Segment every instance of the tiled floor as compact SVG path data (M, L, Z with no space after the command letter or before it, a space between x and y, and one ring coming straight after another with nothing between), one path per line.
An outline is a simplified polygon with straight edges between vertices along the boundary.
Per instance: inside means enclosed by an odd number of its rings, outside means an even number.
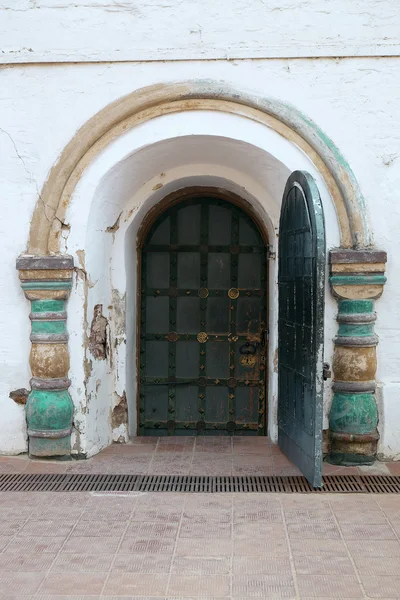
M0 473L13 472L38 473L47 472L61 473L66 472L99 473L113 473L193 475L300 475L299 471L267 437L139 437L127 445L114 444L92 458L87 460L64 462L29 460L26 456L16 457L0 457ZM324 462L324 474L357 474L361 472L372 474L400 474L400 463L387 463L377 462L371 467L337 467Z
M399 599L400 595L400 502L396 495L338 495L230 494L114 493L0 493L0 600L101 599L118 600L151 598L177 600L230 598L234 600L255 599Z
M400 497L395 495L319 494L252 494L100 493L11 493L0 493L0 600L139 600L143 599L192 600L226 598L233 599L337 600L364 599L400 600ZM298 472L266 438L159 438L143 438L125 446L114 445L88 461L58 462L30 461L25 457L0 459L1 472L73 472L237 474L241 473L294 474ZM389 472L390 464L379 463L369 469L373 472ZM341 472L326 464L326 472Z

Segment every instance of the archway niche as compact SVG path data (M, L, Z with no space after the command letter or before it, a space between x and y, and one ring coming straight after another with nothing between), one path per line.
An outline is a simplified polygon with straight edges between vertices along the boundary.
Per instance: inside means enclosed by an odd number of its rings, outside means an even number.
M173 192L195 186L213 188L237 194L252 207L266 231L272 258L276 252L281 198L286 180L292 170L305 168L316 177L323 198L326 215L330 223L328 241L330 247L338 246L340 233L334 206L328 189L318 171L302 151L272 130L240 116L206 111L195 111L160 117L141 125L114 141L87 168L74 191L64 219L69 228L60 250L74 257L77 275L69 302L69 331L71 394L75 408L73 440L73 450L90 456L113 441L126 441L137 433L137 348L137 238L144 219L161 200ZM276 259L269 260L269 320L270 340L268 358L268 412L269 434L276 442L277 382L276 363L277 329ZM96 309L100 304L108 325L108 333L106 357L96 359L91 351L91 327ZM326 354L332 356L333 346L335 304L327 287L326 296ZM326 406L330 401L329 385L326 390Z
M32 303L32 347L30 359L32 391L28 399L27 413L30 454L37 456L76 454L91 456L115 440L124 441L136 434L136 320L137 236L143 221L154 206L170 193L192 186L205 186L233 192L249 203L267 232L270 246L269 295L268 411L269 435L277 441L277 377L276 373L277 323L276 251L280 204L286 178L293 170L306 170L314 177L321 195L327 227L327 248L330 252L330 283L334 294L339 300L339 322L352 324L340 329L335 339L335 389L329 421L333 448L340 460L361 462L375 454L378 435L375 397L376 336L364 337L360 332L365 319L372 332L374 319L373 300L383 292L386 253L374 250L364 200L353 172L333 142L308 117L289 104L274 99L253 96L216 82L196 81L142 88L104 108L77 132L54 165L43 188L32 219L27 253L16 260L24 293ZM332 361L336 307L327 285L325 320L325 360ZM331 384L326 383L324 428L328 427ZM47 420L48 406L58 413L59 420ZM69 296L67 336L65 305Z

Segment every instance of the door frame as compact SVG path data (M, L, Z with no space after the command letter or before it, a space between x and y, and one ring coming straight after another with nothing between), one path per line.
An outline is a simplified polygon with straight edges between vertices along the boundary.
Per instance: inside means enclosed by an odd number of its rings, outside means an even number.
M159 217L168 209L187 200L199 198L206 195L223 200L234 205L243 211L255 224L265 245L266 259L266 291L265 302L267 331L270 331L269 314L269 297L270 293L269 284L269 240L267 230L261 219L256 213L251 203L232 192L219 187L205 186L193 186L180 189L169 194L148 211L139 228L137 236L137 270L136 301L137 309L136 320L137 324L136 335L136 377L137 381L136 392L136 407L137 429L136 436L138 436L140 417L139 409L140 403L140 352L142 273L142 249L148 234ZM269 437L268 426L268 413L269 401L268 392L269 372L267 359L266 364L264 387L265 409L265 425L266 437ZM269 336L267 336L266 345L266 356L269 357Z

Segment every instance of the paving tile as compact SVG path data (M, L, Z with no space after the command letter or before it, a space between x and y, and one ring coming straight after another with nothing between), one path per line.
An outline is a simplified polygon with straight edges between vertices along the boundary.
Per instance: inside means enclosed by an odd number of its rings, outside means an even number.
M353 510L347 511L335 511L335 515L339 523L344 527L346 523L357 524L383 524L387 525L387 521L384 513L380 510L357 511Z
M104 588L104 594L139 595L165 596L167 588L168 578L167 574L141 574L139 578L136 573L111 573Z
M230 539L232 535L232 527L230 523L209 522L208 524L201 523L185 522L183 520L179 533L179 538L197 538L218 539L226 538Z
M143 553L141 554L122 554L116 555L112 568L112 573L156 573L161 574L170 572L172 560L172 554L149 554Z
M232 543L231 539L222 539L218 538L214 540L212 544L210 542L208 538L187 539L178 537L176 545L176 556L186 556L190 557L194 556L211 557L215 557L230 556L232 552Z
M266 555L258 557L256 556L234 556L233 559L232 570L235 575L251 575L274 574L279 574L291 576L291 566L288 553L287 556L274 556Z
M244 509L236 508L234 509L233 520L234 523L272 523L283 522L283 519L280 507L268 509L263 510L263 509L258 510L253 508L252 508L251 504L247 509L245 507Z
M354 576L354 568L349 556L343 556L327 555L317 556L294 556L294 566L297 574L302 575L316 575L320 574L335 575L350 575Z
M126 531L125 538L131 537L137 539L145 539L149 538L154 539L175 539L178 533L179 523L146 523L134 522L129 525Z
M38 589L45 575L45 572L20 572L16 573L0 573L0 589L3 594L34 594Z
M164 506L155 507L151 506L147 507L137 507L133 513L131 519L132 522L144 522L175 523L179 523L182 515L182 508L169 507L168 505L163 507Z
M13 541L13 536L0 536L0 552L2 552L10 542L12 539Z
M156 451L156 455L158 456L171 453L177 454L182 453L193 453L195 445L194 443L190 444L177 442L173 444L160 444Z
M328 556L343 556L347 558L348 554L345 543L340 539L291 539L290 542L291 550L294 556L319 556L323 555Z
M302 472L296 467L292 465L288 466L280 467L275 466L274 473L272 474L279 476L302 476Z
M110 536L115 537L122 536L126 528L126 522L113 521L81 520L76 524L74 529L71 533L71 537L97 537Z
M195 475L232 475L232 462L230 458L210 456L204 454L200 457L194 457L193 461L190 467L190 474Z
M210 558L188 557L176 556L173 561L172 566L172 574L190 574L203 575L224 574L226 575L230 573L230 558Z
M257 537L255 538L241 538L243 539L234 538L233 543L233 554L236 556L271 556L278 557L287 556L289 552L287 542L285 538L277 539L272 542L270 538L261 538Z
M31 536L50 537L67 536L72 530L77 520L71 520L69 521L57 519L47 520L42 520L30 519L21 529L18 533L19 537Z
M400 461L396 461L398 462L390 462L386 463L386 465L391 475L400 475Z
M245 523L241 522L242 523L234 523L233 528L233 533L234 539L246 539L244 538L256 539L259 537L271 540L283 539L286 538L286 533L283 522L279 523L273 522L272 523L266 522L249 522Z
M0 555L0 572L6 573L7 572L44 572L49 569L56 556L56 553L27 553L11 552L9 553L4 553Z
M272 461L273 460L264 460L256 462L239 461L234 459L232 467L232 475L243 475L262 476L269 475L271 476L276 474L276 470Z
M361 494L329 494L329 504L335 512L342 511L363 511L376 510L377 508L376 496L372 495L365 496Z
M63 595L45 594L40 594L33 596L34 600L54 600L56 597L56 600L99 600L103 600L103 596L88 594L90 595L82 595L70 594L66 595L62 594ZM128 600L125 596L124 600Z
M82 553L76 554L72 553L70 554L59 554L51 568L51 572L63 573L76 572L106 572L110 567L115 554L86 554Z
M353 557L361 556L370 557L400 557L400 541L386 540L383 541L370 539L368 543L352 540L348 540L346 543L348 550Z
M188 495L184 493L176 493L170 492L166 493L150 492L142 492L144 493L139 493L136 499L136 510L142 508L148 509L169 507L180 511L188 500ZM196 499L199 495L198 501L201 502L202 494L196 494Z
M109 473L113 474L117 473L122 474L144 474L148 473L152 461L151 457L139 456L124 459L118 458L115 460L106 461L99 469L98 467L92 472Z
M0 594L0 600L35 600L33 599L37 597L33 595L19 594L15 594L11 593L13 594Z
M344 597L349 598L364 598L362 590L355 576L343 575L339 577L336 575L320 574L322 575L298 575L297 579L300 595L315 598L340 598Z
M103 536L101 539L101 543L99 543L99 538L94 536L92 537L87 536L87 537L72 537L67 540L61 551L63 553L75 553L73 554L81 553L83 548L87 554L106 554L115 553L117 549L121 539L120 537L107 537Z
M119 548L118 549L118 554L139 554L143 553L160 554L172 554L175 546L175 539L170 538L154 539L137 539L134 537L128 537L123 539Z
M361 474L366 475L390 475L390 471L386 463L377 461L372 465L360 465L358 468Z
M9 544L4 551L6 553L50 553L55 554L60 550L65 541L65 536L49 537L41 537L39 536L35 537L23 536L21 537L17 537L11 540Z
M212 511L209 509L204 509L194 510L190 509L184 511L182 518L182 522L186 524L201 524L199 523L208 524L213 522L220 523L230 523L232 519L232 513L231 509L224 510L218 509Z
M186 495L185 511L196 510L208 510L212 512L220 510L232 510L232 500L233 496L228 493L214 494L199 494Z
M223 575L204 575L172 574L170 578L168 589L168 596L183 596L198 597L211 595L215 597L230 597L230 577Z
M232 598L240 597L247 598L294 598L296 594L292 577L279 575L233 575L232 580Z
M354 557L354 562L359 573L364 575L393 577L394 576L400 576L400 556L387 556L383 557L360 555Z
M273 497L279 497L284 510L291 508L311 510L330 510L331 508L329 500L331 496L325 495L296 494L295 494L274 494Z
M234 512L242 510L259 511L272 511L281 512L281 504L280 500L281 496L280 494L250 493L245 494L241 493L235 493L233 496L233 504Z
M47 575L40 588L41 593L53 594L55 596L62 594L78 594L83 595L96 594L100 594L107 576L107 573L68 572L70 573L50 573Z
M26 522L26 519L18 519L13 520L5 521L0 521L0 536L5 536L5 537L14 535L22 529Z
M287 523L298 522L320 522L328 523L326 522L334 523L334 517L333 513L330 509L296 508L285 508L284 513L285 519Z
M62 473L66 472L67 466L65 463L54 463L38 462L31 460L33 461L29 461L23 473L29 474L58 473Z
M288 523L287 528L288 534L291 539L333 539L340 538L340 533L335 523L313 522L302 522L298 523Z
M5 506L0 504L0 521L24 521L31 517L34 514L35 508L34 506L22 506L18 504L17 506Z
M323 475L359 475L358 467L343 467L335 465L332 465L326 462L323 462Z
M97 508L86 508L81 515L80 520L83 521L103 521L111 523L112 522L119 522L123 521L125 522L130 519L130 517L134 509L134 505L130 508L123 508L113 507L111 501L110 502L109 506L105 506Z
M388 540L397 538L390 526L386 524L376 524L342 523L341 528L343 536L346 540L366 540L369 542L374 539L376 540L383 539Z
M164 465L158 463L153 467L149 468L148 474L155 475L188 475L190 471L190 467L191 463L187 462L188 463L169 463ZM201 473L204 474L209 474L207 473Z
M360 577L368 597L375 599L398 599L400 596L400 577L381 577L370 575L365 575L361 574Z

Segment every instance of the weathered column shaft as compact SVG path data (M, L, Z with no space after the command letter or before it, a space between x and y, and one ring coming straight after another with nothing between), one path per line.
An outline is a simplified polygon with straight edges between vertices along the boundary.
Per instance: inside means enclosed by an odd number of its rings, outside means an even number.
M339 329L335 341L335 350L333 364L334 377L333 388L334 393L330 414L330 426L331 448L330 461L336 464L367 464L374 461L379 437L377 429L378 421L378 412L375 398L376 350L378 339L374 332L374 325L376 318L373 301L381 295L386 279L384 275L386 256L384 252L368 250L358 251L338 250L330 252L331 274L330 281L334 295L339 299L339 310L338 315Z
M22 256L17 261L21 286L26 296L31 302L31 340L30 365L32 374L31 389L26 406L26 415L28 428L29 452L30 456L70 456L70 439L72 427L73 404L68 390L70 383L68 376L69 367L68 336L66 326L66 304L72 284L73 258L64 256L40 257Z

